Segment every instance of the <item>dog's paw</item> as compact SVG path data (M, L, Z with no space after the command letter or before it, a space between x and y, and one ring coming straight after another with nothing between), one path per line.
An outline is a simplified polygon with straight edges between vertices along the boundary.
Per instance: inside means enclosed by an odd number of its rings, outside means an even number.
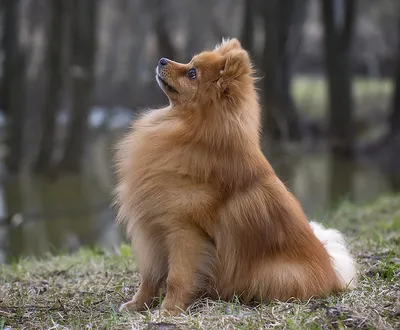
M179 309L164 309L162 307L160 313L162 317L170 317L177 316L184 313L183 312L183 311Z
M161 315L164 316L169 316L169 317L173 316L177 316L181 314L184 314L184 310L173 304L164 301L161 307Z
M143 306L139 306L137 302L133 300L130 301L123 304L119 307L119 312L137 312L141 310Z

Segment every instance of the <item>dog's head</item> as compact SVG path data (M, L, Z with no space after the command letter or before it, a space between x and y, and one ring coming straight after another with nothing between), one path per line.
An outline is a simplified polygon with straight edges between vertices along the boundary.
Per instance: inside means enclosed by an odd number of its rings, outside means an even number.
M183 104L188 103L203 104L212 100L231 99L235 96L239 97L241 91L245 90L245 87L252 83L252 66L248 54L241 46L240 42L236 39L225 40L212 51L205 51L193 57L189 63L185 64L179 63L165 58L161 58L158 63L156 71L156 78L159 85L169 99L172 104Z

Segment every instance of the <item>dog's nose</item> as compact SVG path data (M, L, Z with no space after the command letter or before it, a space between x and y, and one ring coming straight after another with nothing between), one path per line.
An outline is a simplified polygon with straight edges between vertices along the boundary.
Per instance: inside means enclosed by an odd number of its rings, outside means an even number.
M161 58L159 61L159 65L162 66L164 66L168 64L168 60L165 58Z

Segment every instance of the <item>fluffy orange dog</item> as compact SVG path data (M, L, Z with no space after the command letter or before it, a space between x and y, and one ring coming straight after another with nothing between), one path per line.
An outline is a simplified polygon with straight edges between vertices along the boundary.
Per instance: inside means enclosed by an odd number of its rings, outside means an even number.
M339 232L308 221L299 203L279 179L262 153L259 144L260 111L249 57L236 38L224 42L214 50L204 52L196 56L186 65L162 58L157 65L157 81L170 100L170 105L164 108L150 111L134 123L132 131L120 143L117 158L117 202L119 206L118 221L125 225L137 256L141 277L141 285L132 300L122 305L121 309L138 311L146 308L159 293L160 288L166 284L166 293L161 309L174 315L185 309L202 294L227 300L238 294L244 302L256 301L285 300L291 298L307 299L313 296L322 296L354 286L356 273L355 265Z

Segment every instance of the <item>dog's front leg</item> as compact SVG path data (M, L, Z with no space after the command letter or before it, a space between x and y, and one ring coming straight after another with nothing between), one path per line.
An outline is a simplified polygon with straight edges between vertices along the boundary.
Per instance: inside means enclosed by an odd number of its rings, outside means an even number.
M161 284L165 279L168 269L168 258L164 243L161 236L155 235L145 231L141 228L136 228L136 236L132 238L139 267L141 278L141 283L132 300L121 305L120 310L137 311L141 311L146 309L151 306L154 299L159 296Z
M188 229L181 229L171 232L168 236L167 243L169 255L168 262L167 292L161 307L163 312L168 314L175 315L186 310L191 303L199 287L198 271L202 263L202 254L205 244L207 244L206 239L202 233L193 228Z

